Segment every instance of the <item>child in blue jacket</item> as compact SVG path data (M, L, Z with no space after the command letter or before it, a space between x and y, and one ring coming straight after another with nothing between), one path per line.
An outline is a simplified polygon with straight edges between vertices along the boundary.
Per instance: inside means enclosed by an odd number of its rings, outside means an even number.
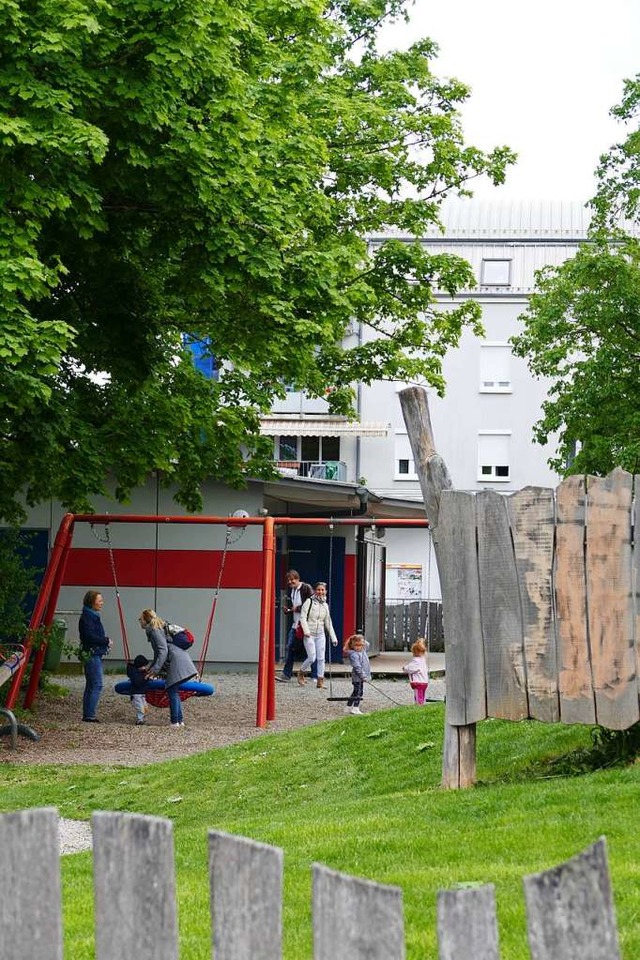
M136 714L136 725L143 725L145 722L145 715L147 708L145 692L147 685L147 669L150 663L149 659L142 655L137 655L132 663L127 664L126 672L131 684L132 692L130 699Z

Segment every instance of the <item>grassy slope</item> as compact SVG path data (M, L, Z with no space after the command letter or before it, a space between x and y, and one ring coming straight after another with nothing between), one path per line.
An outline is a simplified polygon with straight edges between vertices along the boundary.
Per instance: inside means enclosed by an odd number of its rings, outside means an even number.
M439 788L443 716L443 707L430 705L427 709L403 708L359 718L351 717L286 734L273 735L185 760L135 769L5 766L2 810L53 804L66 816L88 817L93 809L123 810L171 817L175 826L183 960L209 960L208 890L206 876L206 828L215 827L285 848L285 958L291 960L311 957L310 864L318 860L335 869L403 887L409 960L436 959L435 891L469 880L496 883L503 960L527 959L521 876L558 864L606 833L625 960L640 955L639 896L636 882L640 863L636 807L639 767L568 777L550 777L543 761L589 742L588 729L488 721L478 726L478 788L462 792L444 792ZM64 858L63 869L67 955L73 960L92 958L90 854Z

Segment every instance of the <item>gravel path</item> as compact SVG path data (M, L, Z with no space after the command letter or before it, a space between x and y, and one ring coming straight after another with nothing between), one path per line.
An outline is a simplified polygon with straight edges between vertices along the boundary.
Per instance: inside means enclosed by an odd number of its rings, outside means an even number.
M136 726L129 698L114 693L113 684L124 677L107 675L99 709L100 724L87 724L80 721L84 677L55 677L55 683L67 690L67 696L40 695L27 722L40 736L38 743L20 737L17 750L11 750L9 737L0 738L0 762L11 764L92 764L108 766L136 766L198 753L272 732L284 731L335 718L343 714L344 703L327 701L328 689L319 690L310 683L303 687L294 682L276 684L276 720L270 722L266 731L255 727L257 682L254 674L222 674L202 679L216 686L214 697L189 699L184 705L185 728L173 729L169 723L168 710L150 707L145 726ZM374 685L366 688L362 710L366 713L388 709L396 705L412 705L413 696L406 680L374 679ZM60 819L61 854L73 853L91 848L91 828L87 822ZM333 696L346 696L351 690L350 680L340 678L333 681ZM429 693L432 698L444 699L444 679L431 680ZM348 722L359 722L353 716Z

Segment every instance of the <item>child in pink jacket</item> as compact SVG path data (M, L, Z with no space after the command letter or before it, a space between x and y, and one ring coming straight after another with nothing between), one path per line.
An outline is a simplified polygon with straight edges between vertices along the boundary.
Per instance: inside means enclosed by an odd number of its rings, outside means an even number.
M413 658L401 668L408 674L410 685L414 692L414 700L416 704L424 705L426 692L429 681L429 676L426 655L426 644L424 639L420 638L412 645L411 650Z

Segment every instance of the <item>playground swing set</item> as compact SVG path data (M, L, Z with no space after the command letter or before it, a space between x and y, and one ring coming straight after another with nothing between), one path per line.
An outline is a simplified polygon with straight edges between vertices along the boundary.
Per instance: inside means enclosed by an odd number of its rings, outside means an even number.
M138 523L184 525L224 525L228 528L225 547L198 664L199 672L203 669L210 640L223 573L232 530L254 526L262 527L262 568L256 711L256 727L263 728L276 717L275 676L275 627L273 599L276 581L275 530L277 526L317 526L414 528L430 526L427 519L391 518L387 519L367 518L249 517L244 510L233 516L181 516L122 514L66 514L61 521L29 623L28 634L12 674L6 702L7 709L11 710L17 703L26 666L31 661L31 672L24 697L24 707L29 708L35 700L46 654L46 643L34 651L30 637L33 632L41 628L49 629L52 624L68 558L72 544L74 528L77 523L108 526L119 523ZM110 558L124 645L126 635L112 546ZM189 695L210 695L213 691L184 690Z
M179 694L182 702L193 696L203 697L213 695L215 687L200 680L204 670L209 643L229 545L231 529L227 527L223 553L203 641L197 665L198 677L179 684ZM119 619L124 657L127 662L132 661L126 625L119 589L114 552L111 540L109 525L105 523L105 537L100 539L92 523L91 530L98 541L105 544L108 552ZM166 708L170 705L164 679L159 678L147 681L145 697L147 703L155 707ZM117 694L128 696L135 692L130 680L116 683L114 689Z

